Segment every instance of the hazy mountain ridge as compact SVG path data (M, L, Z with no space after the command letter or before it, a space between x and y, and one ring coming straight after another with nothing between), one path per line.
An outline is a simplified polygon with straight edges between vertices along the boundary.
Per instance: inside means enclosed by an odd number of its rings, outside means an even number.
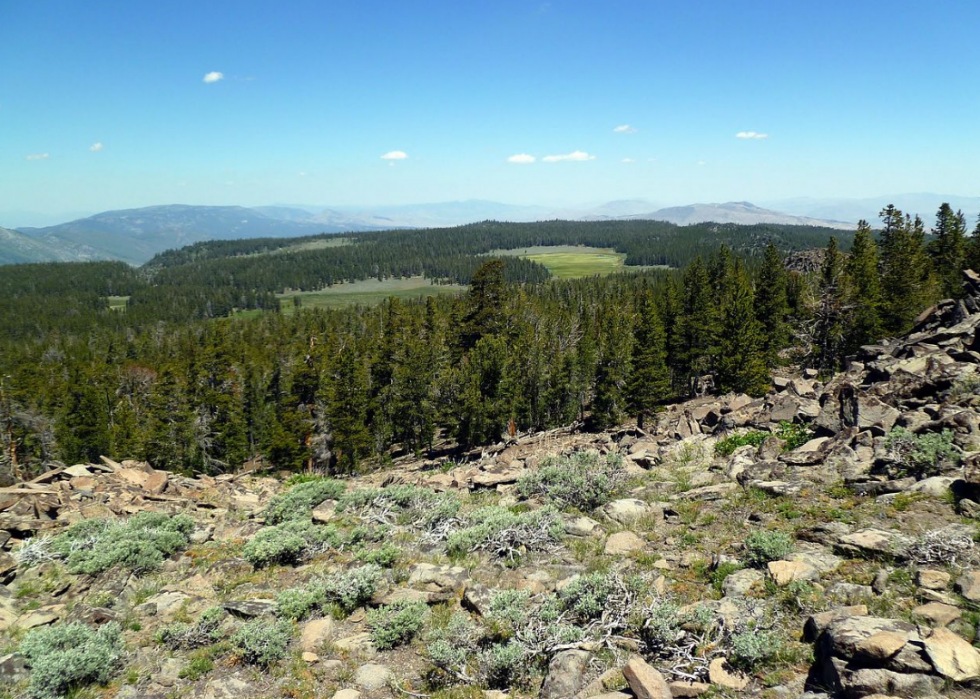
M919 215L927 225L932 223L936 213L942 203L948 203L955 210L962 210L970 223L975 222L980 211L980 197L970 197L931 193L909 193L856 199L846 198L821 198L803 197L761 202L765 206L795 215L843 221L854 223L861 219L867 220L874 226L878 220L880 211L890 204L911 215Z
M347 231L352 227L304 220L289 220L264 214L257 210L235 206L207 206L166 205L134 209L105 212L83 219L45 228L26 228L19 232L41 243L61 250L71 259L116 259L139 265L159 252L207 240L221 240L262 237L291 237Z
M72 254L47 244L41 240L36 240L25 234L17 231L4 228L0 228L0 265L56 261L74 261L78 259Z
M392 229L449 227L487 220L518 222L553 220L603 221L608 220L660 220L682 225L711 222L751 225L762 223L815 226L850 229L859 217L875 222L878 210L892 199L901 209L922 215L927 224L941 202L948 201L956 208L962 208L971 222L980 210L980 198L926 194L856 200L826 200L802 198L784 201L782 207L766 208L747 202L702 203L662 208L645 199L616 200L589 206L564 208L518 205L482 200L471 200L372 207L330 207L282 204L261 207L166 205L105 212L53 226L7 230L0 238L0 265L20 262L113 259L141 265L158 253L202 241L265 237L298 237L319 234Z
M748 202L728 202L719 204L693 204L685 206L663 208L649 213L626 216L621 218L666 221L680 225L689 225L708 222L744 224L756 224L765 223L789 225L819 226L850 230L854 228L853 224L841 221L797 216L762 208Z

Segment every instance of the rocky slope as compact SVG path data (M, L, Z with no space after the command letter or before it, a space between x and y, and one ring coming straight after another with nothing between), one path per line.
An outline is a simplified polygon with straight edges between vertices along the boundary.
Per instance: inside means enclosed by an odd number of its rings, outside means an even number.
M980 276L966 273L967 297L929 310L909 337L864 349L844 372L824 382L817 376L779 376L764 399L731 394L674 405L646 432L630 426L597 435L566 429L511 440L454 461L403 459L386 470L341 482L313 479L291 484L251 474L188 478L153 470L148 464L111 461L59 469L0 492L0 696L60 696L57 683L35 640L77 622L119 633L103 676L91 671L76 697L432 697L467 699L474 697L753 697L818 699L895 696L964 699L980 693L980 555L977 548L980 483Z

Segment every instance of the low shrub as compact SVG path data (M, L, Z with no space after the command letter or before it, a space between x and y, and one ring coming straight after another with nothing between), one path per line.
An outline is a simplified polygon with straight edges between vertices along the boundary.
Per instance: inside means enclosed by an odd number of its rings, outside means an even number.
M281 592L275 598L277 616L284 619L301 620L318 612L331 605L344 616L348 615L357 608L366 604L376 591L383 576L382 569L373 563L351 569L338 572L312 582L305 588L288 589Z
M327 500L339 498L346 489L343 482L323 477L303 481L293 486L288 490L273 497L263 512L266 523L274 525L291 520L308 519L311 511L316 507Z
M794 547L792 538L784 532L764 530L758 530L750 533L745 539L745 559L747 564L756 567L761 567L772 561L779 560L792 553Z
M524 680L530 673L532 666L528 661L528 650L519 642L513 639L503 644L494 644L483 652L480 659L484 669L485 680L488 686L495 689L505 689L518 684Z
M226 611L221 606L213 606L204 611L196 624L189 624L178 622L168 625L157 632L156 637L157 642L173 650L198 648L219 641L222 635L218 630L227 615Z
M714 589L720 594L723 590L724 582L728 576L742 568L741 565L735 562L727 561L719 564L711 573L711 582Z
M275 564L290 564L298 562L305 555L316 554L332 548L338 548L344 541L337 528L331 525L316 525L311 522L300 520L292 520L279 525L261 529L244 547L243 556L257 568Z
M125 520L83 520L73 525L63 533L51 539L50 550L55 557L65 561L70 573L94 575L117 566L141 574L159 569L166 558L189 546L194 521L187 515L171 516L159 513L141 512Z
M732 435L720 441L715 444L715 455L723 457L730 456L737 448L749 445L756 447L760 446L771 433L759 431L751 431L745 433Z
M31 669L29 682L28 693L32 699L60 699L76 688L93 683L106 684L119 668L123 654L123 644L119 624L109 623L95 629L81 622L39 628L29 631L19 645L19 650L25 657Z
M788 421L781 421L779 428L776 434L780 439L784 441L783 451L791 451L798 448L807 442L813 437L813 433L809 426L801 423L795 423Z
M267 667L286 657L288 647L292 634L292 624L287 621L268 622L258 619L245 623L230 639L231 644L243 661L247 663Z
M275 614L280 618L298 621L304 619L323 603L323 598L315 591L300 588L284 590L275 596Z
M602 455L594 451L583 451L564 457L551 457L545 460L539 468L522 476L517 483L518 490L524 498L541 495L562 509L575 508L584 511L590 511L607 503L624 484L627 476L623 460L617 455Z
M412 526L418 529L429 530L437 526L442 522L455 517L461 506L460 500L453 493L438 493L430 489L410 484L400 484L378 489L365 489L350 491L343 496L338 503L338 510L370 515L375 521L380 520L386 523Z
M464 527L449 534L446 541L446 549L449 556L460 557L472 552L485 551L497 558L502 558L512 565L522 557L524 552L549 550L564 538L564 526L558 513L554 508L546 507L531 511L517 513L501 506L489 506L470 512Z
M782 650L782 642L773 632L758 630L748 630L736 633L731 638L731 652L729 656L729 661L734 667L747 671L752 671L776 658Z
M904 473L921 478L938 475L950 468L958 466L962 459L961 453L953 444L954 433L947 429L939 433L928 433L917 435L901 427L896 427L887 435L886 446L898 461Z
M387 650L408 643L421 631L424 626L429 614L428 606L423 602L411 602L407 601L384 605L367 613L367 621L373 643L380 650Z
M602 573L597 572L575 578L559 591L558 598L563 609L572 613L581 620L589 620L601 617L613 589L610 577Z
M383 568L390 568L394 566L402 556L402 550L396 545L387 542L378 547L365 548L358 552L355 557L360 562L377 565Z
M381 568L373 563L329 575L316 583L316 588L326 603L337 605L344 614L349 614L359 607L365 605L371 598L377 589L383 575Z

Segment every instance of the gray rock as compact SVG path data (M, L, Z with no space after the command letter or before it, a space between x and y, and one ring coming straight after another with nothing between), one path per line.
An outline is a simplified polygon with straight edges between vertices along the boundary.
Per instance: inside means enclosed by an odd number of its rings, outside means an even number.
M385 687L393 677L392 671L387 666L373 663L369 663L360 667L357 671L354 680L357 685L367 691L371 692Z
M10 686L24 680L28 679L29 675L29 670L27 666L25 657L19 653L13 653L0 657L0 684Z
M541 699L565 699L578 693L582 687L584 675L588 667L590 656L588 652L581 650L568 650L557 653L549 663L548 671L539 695Z
M743 597L755 584L760 584L764 581L765 577L761 570L754 569L743 569L734 572L727 576L722 584L722 589L726 597Z
M222 607L231 614L240 618L247 619L274 614L275 608L275 601L267 599L254 599L252 600L234 600L222 603Z

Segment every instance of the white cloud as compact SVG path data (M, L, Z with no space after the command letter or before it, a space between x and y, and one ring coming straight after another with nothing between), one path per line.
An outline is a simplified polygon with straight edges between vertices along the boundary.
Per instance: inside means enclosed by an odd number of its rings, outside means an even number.
M89 150L93 152L97 152L101 151L105 148L104 147L103 143L99 142L97 142L90 146Z
M616 126L613 130L614 133L625 134L631 134L636 133L637 129L627 124Z
M308 173L304 171L302 171L297 174L301 177L306 177Z
M211 71L204 75L203 80L204 83L215 83L224 79L225 77L223 73L218 71Z
M595 156L591 155L586 152L580 151L574 151L567 154L553 155L545 156L542 160L550 163L567 161L572 162L578 162L594 160Z
M398 150L393 150L395 151L390 151L382 155L381 159L392 161L400 160L404 160L408 158L408 156L406 152Z
M39 153L37 154L30 154L26 156L26 160L31 161L45 160L49 158L49 153Z
M704 166L706 163L707 162L703 160L699 160L697 163L698 166Z
M622 161L624 163L633 163L636 161L632 158L630 158L626 157L628 158L623 158Z
M768 133L761 133L753 131L742 131L735 134L736 138L743 139L755 140L759 140L768 138Z
M532 155L524 153L520 153L511 156L507 158L507 162L517 164L530 164L536 162L536 157Z

